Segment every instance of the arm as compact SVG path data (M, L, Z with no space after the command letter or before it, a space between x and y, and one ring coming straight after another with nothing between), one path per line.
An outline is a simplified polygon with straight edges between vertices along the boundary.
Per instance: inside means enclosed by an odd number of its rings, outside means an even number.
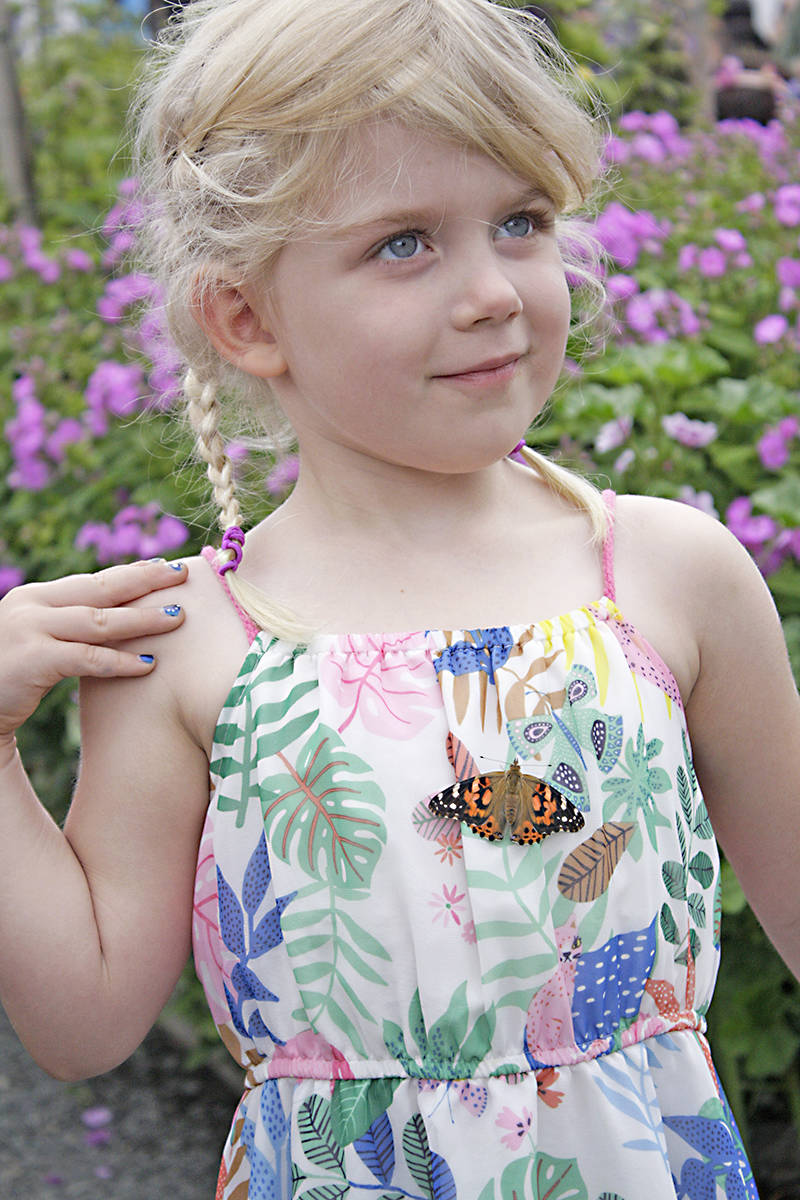
M673 669L684 698L695 764L715 833L764 929L793 972L800 978L800 699L793 681L779 619L767 587L748 553L723 525L684 505L644 497L621 497L617 545L617 574L620 605Z
M172 640L157 637L182 622L161 612L164 592L154 605L148 594L186 579L165 564L136 565L14 590L0 605L0 996L23 1041L41 1064L58 1077L74 1078L107 1069L126 1056L141 1039L168 995L188 952L193 861L207 795L206 756L177 721L167 670L156 671L138 658L138 651L158 649L166 660ZM74 674L100 677L87 679L82 704L84 759L69 818L62 833L37 801L14 747L13 732L54 681ZM128 605L140 597L147 597L140 608Z
M700 625L700 672L686 710L697 770L716 835L759 921L793 973L800 979L800 700L794 684L779 620L768 590L751 558L729 534L709 545L708 559L698 598Z

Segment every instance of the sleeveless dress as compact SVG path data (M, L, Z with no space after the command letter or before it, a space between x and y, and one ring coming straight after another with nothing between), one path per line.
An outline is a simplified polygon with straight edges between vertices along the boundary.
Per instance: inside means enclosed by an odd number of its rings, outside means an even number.
M582 608L533 625L381 635L318 635L303 647L257 632L218 721L211 765L211 799L199 852L194 909L194 961L222 1040L245 1072L244 1088L223 1153L216 1200L676 1200L758 1198L742 1142L716 1075L703 1030L720 957L719 855L695 774L679 691L668 668L614 604L612 496L607 496L612 528L604 549L605 595ZM531 844L481 838L464 819L433 814L427 801L462 779L483 776L482 803L503 792L505 768L516 760L525 775L550 783L584 819L583 828L559 828ZM463 804L475 804L475 790L455 789Z

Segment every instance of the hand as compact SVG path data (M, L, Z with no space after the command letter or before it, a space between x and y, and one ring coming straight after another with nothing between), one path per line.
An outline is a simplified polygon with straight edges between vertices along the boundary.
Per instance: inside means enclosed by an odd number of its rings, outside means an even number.
M8 741L20 725L33 713L43 696L61 679L76 676L137 676L149 674L155 665L149 654L144 656L117 648L116 644L134 638L159 636L179 626L183 620L183 610L175 611L175 607L129 607L131 601L186 581L186 565L157 561L115 566L94 574L69 576L52 582L27 584L13 589L0 602L0 740Z

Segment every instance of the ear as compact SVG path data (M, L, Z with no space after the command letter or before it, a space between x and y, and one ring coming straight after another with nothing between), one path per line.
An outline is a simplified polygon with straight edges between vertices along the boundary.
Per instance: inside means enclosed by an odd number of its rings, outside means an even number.
M287 363L273 333L265 327L259 314L246 297L240 286L222 279L212 280L198 276L193 295L193 315L219 354L233 365L251 375L261 378L273 378L287 372Z

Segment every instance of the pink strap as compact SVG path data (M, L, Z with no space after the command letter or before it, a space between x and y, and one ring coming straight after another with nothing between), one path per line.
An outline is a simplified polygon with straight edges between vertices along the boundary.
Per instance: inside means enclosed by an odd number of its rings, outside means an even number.
M606 507L608 519L608 526L602 549L602 562L604 595L612 601L616 600L614 569L615 508L616 504L616 493L608 488L601 493Z
M252 643L262 630L242 608L233 595L225 575L218 575L216 568L216 556L217 552L213 547L207 546L202 548L201 555L210 565L219 579L232 604L238 615L247 634L249 642Z

